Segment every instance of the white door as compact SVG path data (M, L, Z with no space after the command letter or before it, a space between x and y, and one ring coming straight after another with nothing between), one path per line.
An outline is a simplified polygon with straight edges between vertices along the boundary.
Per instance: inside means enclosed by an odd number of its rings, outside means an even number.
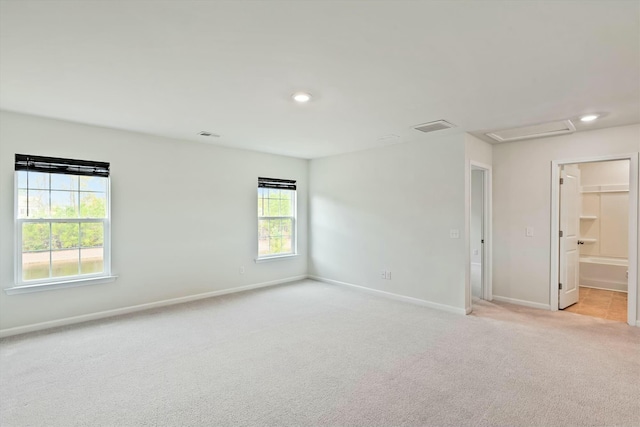
M561 232L559 254L559 309L563 309L578 302L579 296L579 257L578 240L579 236L581 203L580 196L580 171L577 165L565 165L561 171L560 200L560 228Z

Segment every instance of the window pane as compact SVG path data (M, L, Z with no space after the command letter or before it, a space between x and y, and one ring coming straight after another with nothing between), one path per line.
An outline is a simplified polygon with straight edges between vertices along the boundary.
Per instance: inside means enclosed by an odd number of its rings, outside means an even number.
M258 235L260 239L264 238L268 238L269 234L269 220L259 220L258 223Z
M72 191L51 191L51 217L56 218L78 218L78 192Z
M78 176L73 175L57 174L51 174L51 190L59 190L78 191Z
M81 274L88 274L99 273L104 271L104 248L98 248L80 249L81 267Z
M77 248L79 245L79 223L51 223L51 241L52 249L58 249Z
M280 197L280 190L278 189L268 189L270 199L279 199Z
M287 236L282 238L282 252L285 253L291 253L292 251L292 240L291 236Z
M259 241L259 255L268 255L269 253L269 241L268 237L264 237L266 238L260 238Z
M270 236L280 236L281 234L281 220L277 219L275 219L269 221L269 232Z
M52 269L52 276L55 277L79 275L79 249L72 249L70 250L64 250L52 251L51 255Z
M279 203L280 205L280 200L278 199L270 198L269 200L268 198L269 212L269 216L280 216L280 208Z
M292 220L290 219L283 219L281 224L282 230L282 235L285 236L291 236L292 234Z
M19 189L26 189L27 187L27 172L25 171L16 171L17 183Z
M108 178L101 177L80 176L80 187L81 191L85 191L106 192L107 190L107 186Z
M50 223L24 223L22 229L22 252L48 250L50 247L49 239L50 235Z
M106 218L106 193L80 192L80 216L84 218Z
M290 199L281 199L280 204L280 215L283 216L293 216L292 208L292 204Z
M271 254L277 254L282 252L282 239L278 237L274 238L271 238L269 242L270 247L269 249Z
M50 182L49 180L51 174L45 173L33 172L29 172L27 177L28 181L28 187L31 189L44 189L48 190Z
M22 254L22 280L32 280L45 278L49 278L49 261L50 253L48 250L41 252L30 252Z
M47 218L49 215L49 191L47 190L22 190L18 190L18 218Z
M100 247L104 246L104 227L102 223L81 223L80 227L81 231L81 245L83 248Z

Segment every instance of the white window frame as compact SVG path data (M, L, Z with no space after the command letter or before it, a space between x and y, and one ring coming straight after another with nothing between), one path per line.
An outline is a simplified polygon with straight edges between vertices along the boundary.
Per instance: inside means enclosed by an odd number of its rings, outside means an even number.
M256 223L257 229L257 256L255 259L256 263L265 261L290 258L298 255L297 250L297 190L290 190L282 189L285 191L289 191L293 192L292 203L293 216L263 216L257 215L257 219ZM287 253L260 255L260 251L259 247L260 243L259 228L259 223L261 219L292 219L292 247L291 252ZM259 192L259 187L257 191Z
M18 181L18 171L14 171L14 225L15 235L14 258L14 286L4 290L8 294L28 293L53 289L80 286L110 282L118 278L112 275L111 266L111 179L107 176L106 203L106 214L104 218L19 218ZM104 228L103 243L103 271L98 273L84 274L29 280L23 280L22 272L22 231L24 223L44 223L48 224L59 223L102 223ZM52 251L50 246L49 251L51 258Z

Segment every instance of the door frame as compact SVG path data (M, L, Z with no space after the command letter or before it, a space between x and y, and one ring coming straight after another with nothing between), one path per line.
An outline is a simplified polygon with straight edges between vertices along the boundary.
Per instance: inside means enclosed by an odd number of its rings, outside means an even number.
M471 219L470 209L472 198L472 170L482 170L484 175L483 184L483 212L484 244L482 247L482 299L489 301L493 301L492 284L492 166L472 160L470 160L468 183L469 189L467 204L469 211L467 229L467 273L467 291L469 296L468 307L473 308L472 303L473 297L470 277L471 263L471 245L470 241Z
M629 224L628 229L629 237L628 260L628 310L627 324L636 326L638 289L638 182L639 178L638 171L638 152L626 154L598 156L560 160L553 160L551 164L551 232L550 236L551 250L549 286L550 296L550 307L552 311L558 311L559 244L560 218L560 167L564 165L586 163L621 160L630 160L629 185Z

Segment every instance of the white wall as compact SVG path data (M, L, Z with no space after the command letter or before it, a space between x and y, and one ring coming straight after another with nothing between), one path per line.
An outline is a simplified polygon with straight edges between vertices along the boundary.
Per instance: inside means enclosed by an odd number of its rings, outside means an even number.
M0 120L0 284L3 289L13 285L14 253L13 170L15 153L75 158L110 162L112 174L112 269L119 279L111 283L10 296L0 291L0 329L4 329L185 296L305 275L307 271L307 199L308 161L304 160L157 137L11 113L1 112ZM298 245L300 256L290 259L257 264L253 261L257 253L257 176L298 179ZM239 275L239 266L245 266L245 274Z
M617 161L611 161L587 163L579 164L578 166L581 172L580 180L581 186L606 185L617 185L624 184L628 185L629 181L629 174L630 162L627 160L621 160Z
M579 132L570 135L494 145L493 154L493 214L494 236L493 294L549 306L550 244L551 160L572 160L594 156L632 153L640 151L640 124L591 131ZM525 237L525 226L533 226L534 237Z
M367 287L457 308L460 312L465 306L465 262L468 249L465 245L465 146L464 135L431 136L422 140L359 152L312 160L310 166L310 275ZM392 270L391 280L384 280L379 276L382 269ZM449 236L450 229L459 229L460 238L452 240Z
M581 215L595 216L595 219L580 220L580 237L597 240L592 243L586 243L580 247L580 255L626 258L628 257L628 217L629 195L628 191L604 192L597 191L600 186L619 185L629 186L630 161L626 160L614 161L578 164L581 173L580 179L583 190L581 196Z

